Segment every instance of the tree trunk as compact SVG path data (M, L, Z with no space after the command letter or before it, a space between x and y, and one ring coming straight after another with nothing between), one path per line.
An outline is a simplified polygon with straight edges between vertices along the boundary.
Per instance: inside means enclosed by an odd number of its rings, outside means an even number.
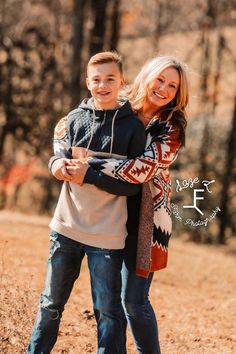
M110 50L117 50L118 43L119 39L120 31L120 0L113 0L113 5L111 17L111 22L112 26L111 29L110 46Z
M73 31L72 40L72 50L71 77L71 108L75 108L75 106L79 103L80 99L81 78L82 70L82 64L83 42L83 34L84 26L85 10L86 0L74 0L74 8L72 22L73 20L73 26L72 33Z
M210 117L209 104L209 93L208 84L211 68L211 51L210 30L212 19L208 18L207 20L204 19L202 24L203 30L202 28L201 45L202 50L201 67L201 74L200 89L202 113L205 118L204 121L205 122L203 130L202 142L199 154L200 158L199 165L199 180L206 180L208 172L208 156L210 148L210 142L211 138L209 121ZM202 242L207 243L211 243L212 239L209 230L202 229L201 232L198 229L193 232L192 238L195 239L200 237ZM199 200L198 206L204 213L206 202L206 200ZM208 1L208 12L211 2L212 1ZM196 213L197 219L199 216L198 211ZM193 234L196 233L196 235Z
M107 12L108 0L92 0L92 9L94 21L94 23L91 34L90 44L90 48L89 50L90 56L92 56L97 53L103 51L104 47L104 41L106 30L106 25L108 20L107 17Z
M7 72L6 77L2 76L2 72L0 70L0 75L1 83L6 83L6 87L5 90L0 88L1 94L1 99L4 110L6 120L5 124L1 127L0 132L0 158L2 157L4 149L5 140L9 132L8 131L8 127L9 123L11 123L15 116L14 111L12 108L13 107L12 94L13 88L12 83L13 67L12 56L12 52L13 46L11 41L6 41L6 43L4 43L4 38L2 42L3 43L1 43L7 54L8 60L7 58L6 64Z
M218 103L219 83L220 78L221 74L222 61L223 55L223 51L225 47L225 40L223 35L221 32L221 30L219 30L217 34L217 45L216 64L216 71L214 77L213 89L212 102L212 115L214 116Z
M162 28L161 19L163 15L163 1L161 0L156 0L155 2L158 8L156 17L157 17L154 33L153 38L153 43L154 51L157 53L159 45L159 41L162 33Z
M200 83L201 103L203 113L205 117L205 124L203 130L202 142L199 155L200 157L199 175L201 180L207 179L207 172L208 168L207 163L207 159L210 147L210 131L209 120L210 116L208 106L208 80L210 73L210 64L211 60L210 53L210 46L209 31L208 27L203 29L202 38L202 46L203 50L202 55L202 64L201 75L202 79ZM201 210L204 210L204 200L199 202L199 206Z
M224 174L222 180L222 186L221 201L220 206L221 212L219 215L220 221L220 225L218 237L218 244L226 244L226 237L225 233L229 217L228 216L229 195L229 191L233 178L233 171L235 159L236 151L236 95L235 99L234 110L232 120L232 126L229 132L227 147L226 156L226 160Z

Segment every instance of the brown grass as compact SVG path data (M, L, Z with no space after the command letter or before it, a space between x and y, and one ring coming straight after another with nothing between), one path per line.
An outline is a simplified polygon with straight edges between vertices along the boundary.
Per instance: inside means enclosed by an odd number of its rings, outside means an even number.
M169 267L155 276L150 296L158 317L162 354L226 354L235 353L236 343L236 300L235 253L228 247L200 246L178 239L171 240ZM0 253L0 280L1 284L0 303L0 331L1 335L0 348L0 354L24 353L34 320L37 309L38 299L44 280L48 250L48 218L28 216L6 212L0 212L1 230ZM94 318L91 314L92 308L88 271L85 260L80 277L76 284L63 316L58 341L53 352L58 353L83 354L96 352L96 327ZM137 353L130 334L128 340L128 354Z

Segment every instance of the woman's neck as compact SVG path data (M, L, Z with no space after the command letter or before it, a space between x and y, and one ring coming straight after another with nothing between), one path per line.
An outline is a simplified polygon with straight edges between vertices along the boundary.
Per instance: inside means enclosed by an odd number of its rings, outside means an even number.
M157 109L153 109L150 107L145 107L145 104L142 109L141 107L140 111L139 109L138 115L141 121L143 122L144 126L147 126L150 121L156 116L158 116L158 111Z

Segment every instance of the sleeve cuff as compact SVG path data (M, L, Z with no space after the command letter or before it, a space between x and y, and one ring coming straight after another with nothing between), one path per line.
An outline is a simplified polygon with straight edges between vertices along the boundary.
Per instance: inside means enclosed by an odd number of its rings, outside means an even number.
M52 167L53 163L57 160L62 158L57 156L56 156L52 156L54 157L51 157L48 164L48 168L50 171L51 172Z
M84 178L84 179L83 183L94 184L95 181L97 176L97 171L95 170L91 167L89 167Z

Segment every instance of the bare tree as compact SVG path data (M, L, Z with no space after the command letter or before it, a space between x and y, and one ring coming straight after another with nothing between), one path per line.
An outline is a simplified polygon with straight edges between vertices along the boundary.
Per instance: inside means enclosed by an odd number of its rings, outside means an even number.
M91 0L91 9L94 20L92 31L91 30L90 48L89 52L91 56L99 52L103 51L104 45L104 40L106 31L107 17L107 12L108 0Z
M118 43L120 35L120 25L121 15L120 10L121 0L113 0L112 3L112 9L110 18L111 26L111 32L109 44L110 50L117 50Z
M209 175L216 166L211 166L210 157L212 150L213 132L211 128L218 102L219 85L222 69L222 60L225 47L225 40L219 19L219 16L221 12L221 6L214 6L214 2L211 0L207 0L205 11L205 17L203 15L201 40L199 44L202 50L201 63L201 72L200 91L202 116L204 116L204 125L202 138L202 142L199 154L200 155L199 166L199 173L201 180L207 179ZM195 231L192 236L194 240L200 240L204 242L213 242L213 237L208 229L203 229L199 234L199 230ZM200 210L205 210L207 204L208 208L211 202L205 199L199 203ZM213 32L217 37L217 46L214 56L213 43ZM215 65L215 69L213 73L214 63ZM211 81L212 76L213 76L213 80Z
M220 224L218 236L218 244L222 244L226 243L226 229L229 224L229 210L230 212L229 204L230 200L229 195L230 187L233 182L234 174L234 168L236 153L236 97L235 95L234 104L234 108L232 120L232 125L228 135L227 144L224 173L222 180L223 181L222 185L221 198L220 206L221 212L219 216L220 218Z
M174 0L167 1L163 0L155 0L154 3L156 8L155 15L155 21L153 35L153 47L156 53L158 50L159 43L161 36L165 33L167 33L169 28L170 28L173 21L173 13L175 13L179 12L179 6L178 1Z
M72 16L72 49L71 72L71 106L73 109L80 100L81 88L81 80L83 68L83 52L84 38L85 22L86 0L74 0L74 6Z

